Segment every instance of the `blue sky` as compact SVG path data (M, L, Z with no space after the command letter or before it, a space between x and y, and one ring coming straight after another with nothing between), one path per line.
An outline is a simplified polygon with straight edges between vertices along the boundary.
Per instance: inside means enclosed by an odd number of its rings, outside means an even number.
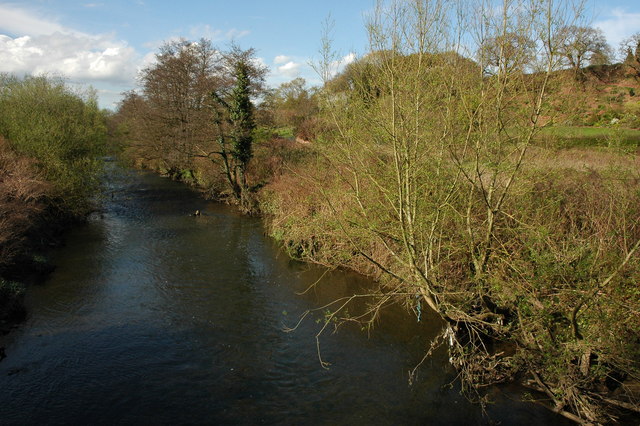
M333 44L345 63L366 51L367 40L363 16L374 8L375 0L212 0L208 1L108 0L27 0L8 2L0 0L0 72L11 72L18 75L44 73L65 75L71 83L92 86L98 89L101 106L113 109L123 91L134 88L137 71L152 61L153 55L164 41L182 36L188 39L208 38L223 49L232 39L243 48L254 47L259 57L271 70L268 82L274 86L301 75L312 83L318 79L308 63L318 54L323 23L329 15L334 22ZM589 14L593 16L593 25L602 28L614 48L621 39L640 30L640 0L591 0Z

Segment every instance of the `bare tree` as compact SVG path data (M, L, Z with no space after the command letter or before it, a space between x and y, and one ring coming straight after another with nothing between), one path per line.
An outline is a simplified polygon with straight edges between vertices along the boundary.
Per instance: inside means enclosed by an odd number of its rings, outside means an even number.
M624 64L631 68L635 72L637 76L640 76L640 32L637 32L628 38L622 41L619 48L620 52L624 59Z
M513 32L494 36L484 41L479 53L479 63L487 65L486 72L493 74L497 73L502 67L508 71L518 70L522 72L530 70L524 68L531 65L536 54L536 46L534 41L530 38L524 35Z
M608 63L611 55L611 50L601 29L583 26L570 25L562 28L559 32L558 37L558 51L564 58L568 66L573 69L576 76L580 75L582 68L588 64Z
M165 169L177 171L189 168L196 144L201 144L209 139L212 132L209 118L210 112L208 105L210 93L221 86L219 56L218 52L206 38L193 42L182 39L165 43L156 56L156 62L142 71L140 79L142 86L142 93L148 108L145 115L147 133L145 142L149 147L147 153L156 152Z

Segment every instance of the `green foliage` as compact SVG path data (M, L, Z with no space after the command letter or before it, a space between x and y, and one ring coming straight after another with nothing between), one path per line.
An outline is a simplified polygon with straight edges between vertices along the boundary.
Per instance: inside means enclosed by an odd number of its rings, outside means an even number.
M186 182L190 182L194 181L195 177L193 171L189 169L184 169L179 171L178 175L178 179L181 181Z
M96 185L96 176L99 166L98 157L103 151L106 134L105 115L98 107L95 93L91 92L84 94L74 92L62 80L46 77L28 77L21 79L5 75L0 78L0 133L9 140L15 150L36 159L46 178L56 186L63 209L79 214L86 206L87 198Z
M25 289L23 284L13 281L8 281L0 277L0 320L4 320L24 314L24 309L22 305L22 299L24 295Z
M0 303L7 300L11 299L15 299L20 297L24 294L25 288L23 284L13 281L8 281L4 279L0 278Z
M233 147L232 154L239 162L244 170L253 155L252 147L253 141L253 137L252 133L255 128L255 123L253 117L253 107L250 97L250 87L249 68L248 64L243 61L238 61L235 66L235 73L236 83L231 93L231 97L229 103L229 115L232 127L232 131Z

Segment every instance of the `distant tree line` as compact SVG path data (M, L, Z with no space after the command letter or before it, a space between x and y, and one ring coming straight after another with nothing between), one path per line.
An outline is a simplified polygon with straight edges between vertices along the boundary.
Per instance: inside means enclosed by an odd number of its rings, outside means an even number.
M608 43L604 34L601 29L573 24L560 27L553 41L552 47L557 55L554 69L568 68L574 72L574 76L579 79L584 77L584 67L591 65L605 65L612 64L616 59L615 51ZM512 67L527 64L530 68L522 71L537 72L541 64L532 60L538 47L533 39L516 32L507 32L493 36L484 40L478 55L478 60L486 65L488 72L501 66ZM623 63L637 73L640 69L640 32L622 41L619 48L620 58ZM495 62L500 58L511 62L503 64Z

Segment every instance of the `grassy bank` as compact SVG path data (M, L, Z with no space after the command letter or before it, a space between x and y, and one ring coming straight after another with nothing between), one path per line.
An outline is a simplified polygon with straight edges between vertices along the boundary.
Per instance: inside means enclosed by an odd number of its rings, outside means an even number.
M640 355L640 297L636 283L640 282L640 263L636 241L640 240L640 156L635 151L603 146L568 147L564 139L549 132L548 146L533 144L492 235L493 253L481 280L474 276L473 253L469 248L469 223L480 230L487 219L482 209L474 208L467 212L468 196L462 191L448 202L462 203L445 216L437 230L438 244L432 253L441 259L431 273L441 293L450 296L450 316L460 312L483 313L483 322L467 329L463 320L452 324L464 345L449 347L455 364L479 393L486 384L520 379L554 398L585 401L608 416L621 415L620 408L602 402L602 397L635 407ZM366 175L356 181L351 167L327 156L323 141L306 144L277 138L265 139L256 145L255 158L249 169L249 178L270 235L279 241L291 257L332 267L346 267L375 278L380 286L372 291L380 295L369 316L349 319L360 321L366 326L374 323L378 306L393 301L405 305L409 313L428 309L425 303L415 301L422 289L411 277L410 265L394 257L403 250L402 237L393 225L393 211L380 209L384 195ZM207 194L224 198L224 185L215 181L218 172L209 162L200 162L181 178L200 187ZM386 165L373 157L358 158L374 176L384 176ZM433 234L432 227L422 227L421 240L426 242ZM426 184L423 195L427 200L434 187ZM348 319L348 312L340 311L336 316ZM477 352L466 352L470 344Z
M617 150L582 149L579 157L574 149L532 150L532 160L514 186L514 195L506 204L499 228L492 233L496 242L494 258L488 265L482 283L473 278L472 259L468 250L467 225L451 214L438 230L440 263L431 278L439 283L439 291L452 296L453 311L486 312L485 322L496 321L497 326L482 325L468 330L479 335L462 337L469 345L488 345L471 362L462 352L452 358L471 384L494 383L529 376L532 371L544 379L554 397L580 394L597 406L597 398L616 396L631 404L638 396L632 390L640 375L640 326L639 261L637 243L640 239L640 156L621 153ZM319 155L313 161L295 166L269 183L261 193L261 204L271 235L280 241L291 256L331 267L346 267L378 279L381 302L393 298L415 312L420 287L409 280L410 266L394 259L394 254L403 250L401 237L388 225L390 219L375 208L380 194L371 193L362 181L359 198L353 195L355 180L349 180L349 170L339 171ZM480 225L487 219L477 210L469 218ZM617 408L611 406L604 409L615 414ZM425 228L424 239L429 237L431 230ZM507 353L491 347L510 348ZM463 332L465 325L460 321L458 331ZM374 315L361 321L375 320Z

